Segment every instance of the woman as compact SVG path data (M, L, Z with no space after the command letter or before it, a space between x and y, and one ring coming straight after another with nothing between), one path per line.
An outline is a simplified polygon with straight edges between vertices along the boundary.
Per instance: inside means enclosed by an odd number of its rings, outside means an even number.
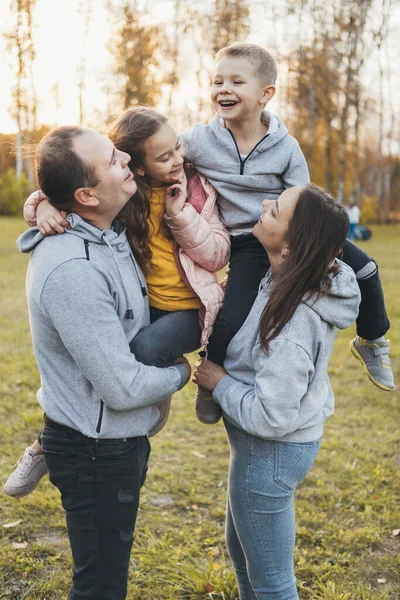
M295 535L294 496L297 485L308 473L318 453L325 420L333 413L334 399L327 372L337 328L347 328L357 316L360 296L355 276L349 267L335 258L340 251L348 233L349 223L345 209L337 204L327 192L313 185L288 189L276 200L263 201L264 212L252 231L268 253L272 268L261 283L258 296L244 325L231 342L223 368L210 362L199 363L194 378L195 383L213 392L213 397L221 406L231 450L229 475L226 536L229 551L237 577L241 600L298 600L293 565Z

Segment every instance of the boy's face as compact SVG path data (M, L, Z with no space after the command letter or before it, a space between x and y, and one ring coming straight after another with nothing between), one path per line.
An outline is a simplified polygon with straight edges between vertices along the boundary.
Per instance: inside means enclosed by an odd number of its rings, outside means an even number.
M271 85L263 85L258 76L255 67L248 59L241 57L233 57L225 56L217 63L211 90L211 99L215 110L222 119L227 122L239 122L260 115L263 109L275 93L275 87Z

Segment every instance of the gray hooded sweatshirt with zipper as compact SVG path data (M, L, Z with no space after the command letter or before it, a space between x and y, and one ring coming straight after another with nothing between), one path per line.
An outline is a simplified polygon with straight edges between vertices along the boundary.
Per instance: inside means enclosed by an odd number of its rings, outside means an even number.
M36 227L29 229L16 240L22 253L32 252L27 273L26 287L34 352L41 376L42 394L38 396L43 409L52 420L75 429L92 438L120 438L146 435L158 419L159 412L154 404L178 390L185 383L186 375L182 365L161 369L139 363L130 351L129 343L141 329L150 323L146 287L143 276L132 255L124 230L100 230L72 213L67 218L72 228L63 234L43 237Z
M345 329L357 318L360 299L360 293L354 272L345 264L339 261L341 270L333 279L330 292L318 299L314 297L301 303L290 320L276 338L269 343L268 355L261 349L259 335L261 314L268 301L271 284L266 276L261 283L258 296L246 321L229 345L224 366L228 375L221 379L214 390L213 397L221 406L227 419L240 428L257 437L288 442L310 442L319 439L323 432L324 421L334 412L334 398L327 371L334 344L337 328Z
M262 213L261 202L265 199L275 199L286 189L294 186L307 184L310 180L307 164L297 141L288 134L288 130L280 119L268 111L263 111L261 120L268 125L268 131L246 157L241 156L233 135L217 114L208 125L199 124L181 135L184 146L186 159L193 163L196 169L209 180L218 192L218 203L222 220L232 236L250 232Z

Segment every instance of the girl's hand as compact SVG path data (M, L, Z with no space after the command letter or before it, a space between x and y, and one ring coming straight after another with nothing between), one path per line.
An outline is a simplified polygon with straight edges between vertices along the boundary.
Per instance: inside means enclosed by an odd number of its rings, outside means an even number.
M38 205L36 214L37 224L40 231L43 235L52 235L58 233L64 233L65 229L69 229L70 225L66 219L67 213L64 211L60 211L51 205L47 199L43 199Z
M165 198L165 208L167 215L171 217L175 216L181 212L187 199L187 180L185 174L181 177L176 179L176 183L168 187L166 191Z
M195 364L195 368L194 375L192 381L201 387L212 392L215 388L220 380L227 375L227 373L224 368L210 361L202 362L204 361L199 361Z

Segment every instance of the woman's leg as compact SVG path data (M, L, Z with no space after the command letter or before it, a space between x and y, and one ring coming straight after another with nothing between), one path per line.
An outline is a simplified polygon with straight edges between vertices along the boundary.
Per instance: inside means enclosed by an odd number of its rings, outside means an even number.
M238 538L246 558L248 576L257 600L298 600L294 571L293 558L295 538L294 496L297 485L308 473L318 453L319 441L303 444L293 444L264 440L250 435L225 422L231 450L228 490L231 511Z
M247 570L246 558L239 540L231 512L229 498L227 500L226 525L226 541L228 550L236 575L238 586L240 600L257 600L250 582Z

